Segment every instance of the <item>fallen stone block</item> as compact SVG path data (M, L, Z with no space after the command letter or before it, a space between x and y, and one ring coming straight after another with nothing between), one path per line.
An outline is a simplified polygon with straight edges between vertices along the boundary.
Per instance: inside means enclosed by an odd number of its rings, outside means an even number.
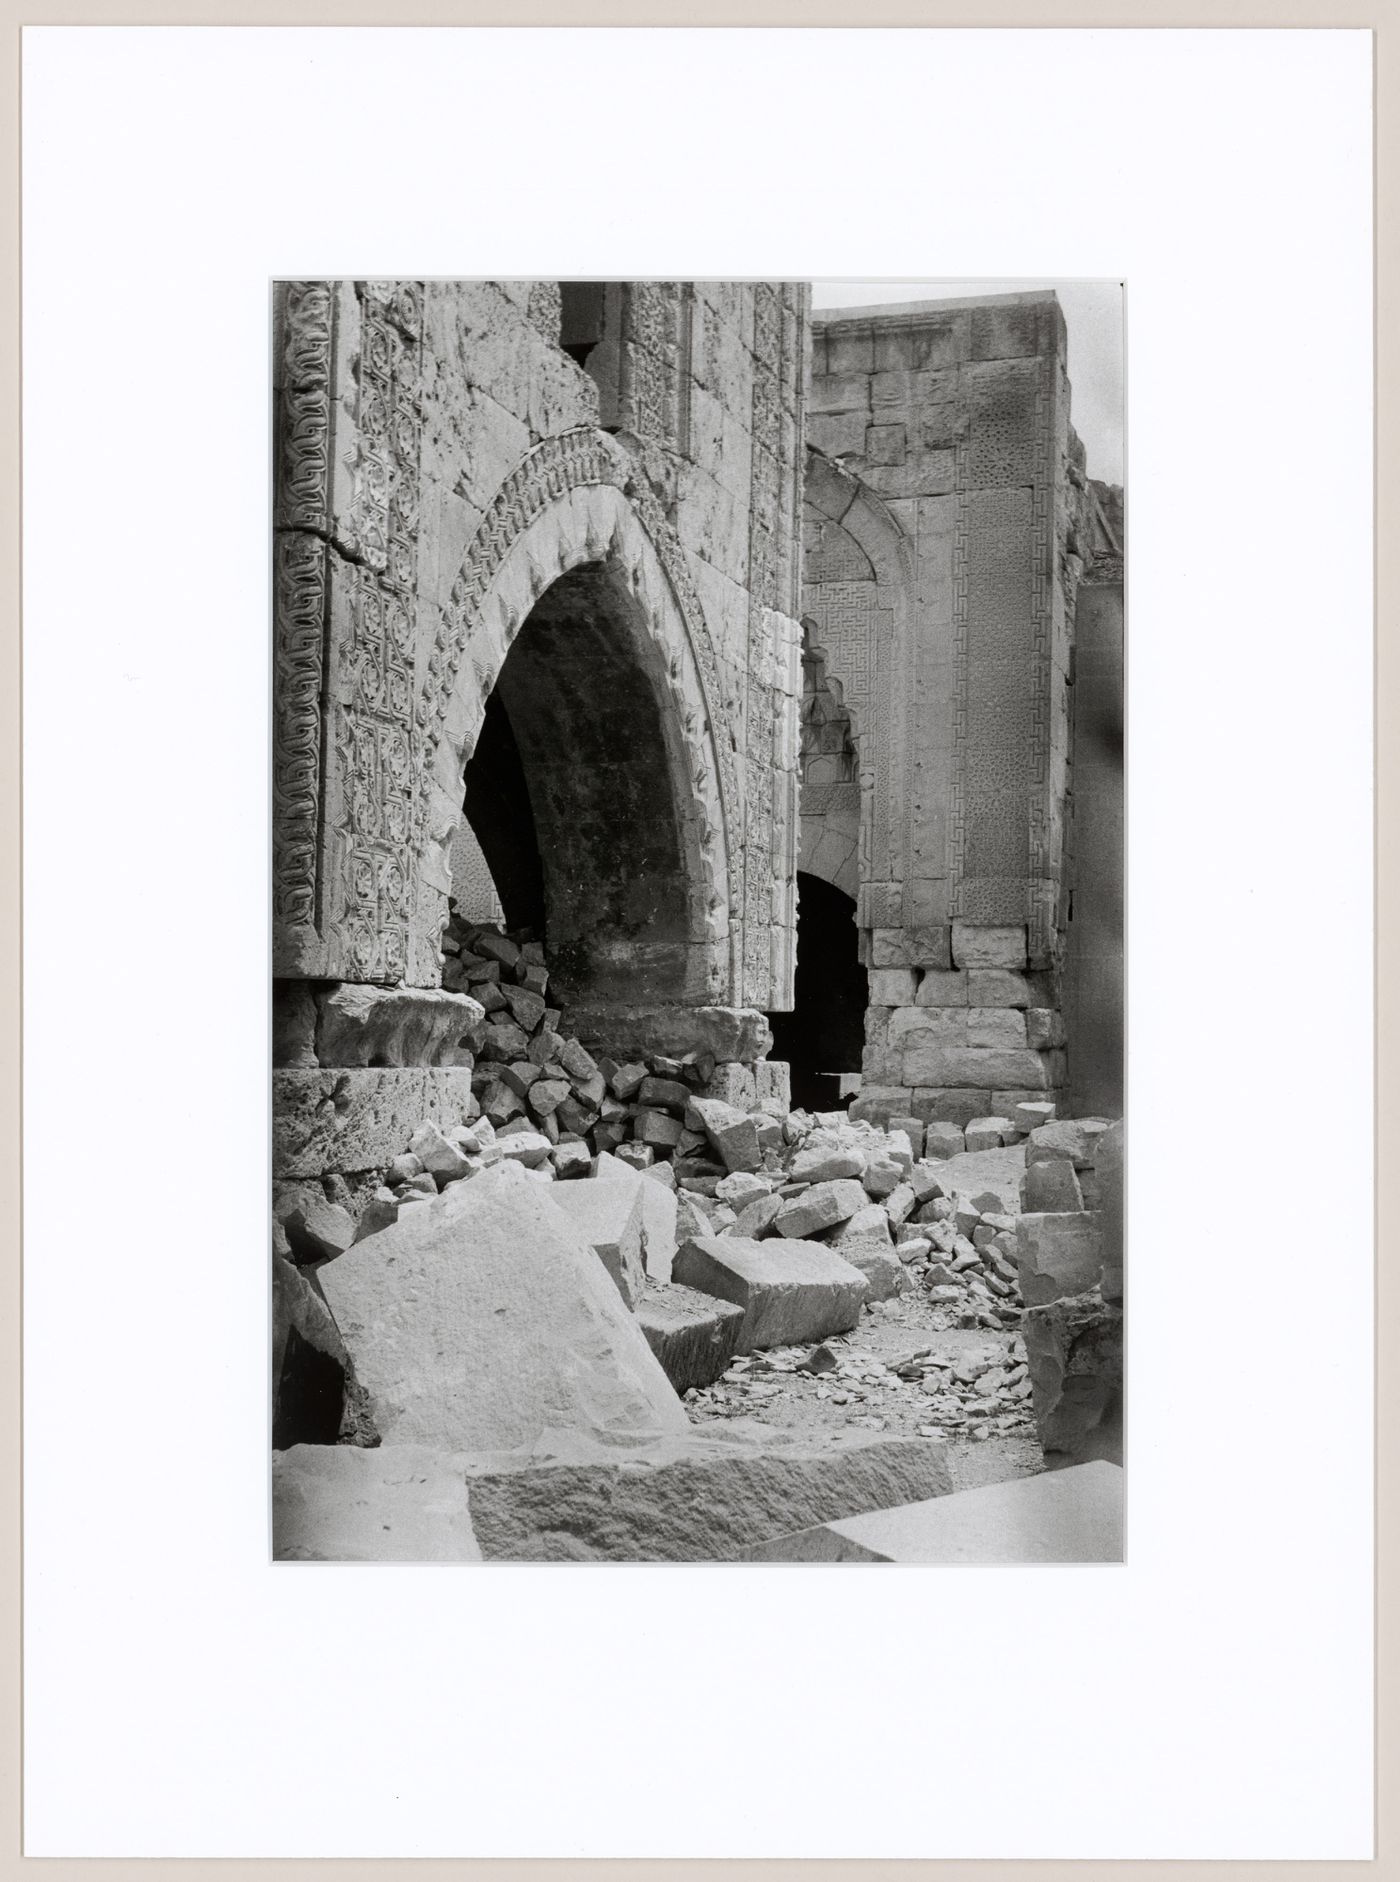
M888 1196L897 1188L902 1179L905 1167L893 1157L877 1153L865 1166L861 1179L868 1194L877 1200Z
M1022 1211L1036 1213L1083 1213L1084 1205L1080 1184L1071 1159L1056 1158L1028 1164L1019 1186Z
M675 1283L648 1289L636 1305L637 1322L678 1395L711 1384L725 1372L734 1356L744 1317L744 1309L736 1304Z
M1016 1259L1022 1296L1027 1306L1035 1306L1063 1297L1078 1295L1097 1285L1102 1269L1102 1242L1099 1220L1094 1214L1084 1213L1022 1213L1016 1221Z
M757 1197L742 1207L728 1232L741 1238L759 1240L773 1232L773 1225L785 1201L779 1193L771 1192L761 1197Z
M390 989L358 984L342 984L317 997L316 1056L321 1067L408 1067L458 1064L462 1042L485 1018L481 1005L469 995L430 989Z
M898 1132L903 1134L909 1142L912 1160L916 1161L923 1156L925 1127L922 1121L913 1117L891 1116L887 1128L890 1135Z
M883 1245L868 1239L852 1244L842 1244L840 1254L866 1278L868 1301L883 1301L907 1291L910 1284L900 1257L889 1243Z
M792 1159L790 1174L792 1181L813 1184L845 1179L861 1179L868 1160L867 1153L851 1145L828 1145L820 1144L803 1146Z
M425 1171L433 1177L439 1189L467 1175L472 1167L468 1153L437 1124L425 1122L414 1133L409 1146L410 1152L418 1157Z
M273 1556L277 1561L410 1562L479 1562L482 1558L472 1527L464 1461L425 1446L401 1445L371 1449L302 1443L273 1453L272 1473Z
M833 1250L817 1243L775 1237L757 1242L729 1236L712 1235L688 1240L680 1247L673 1268L673 1280L744 1307L745 1319L736 1350L743 1354L765 1347L813 1342L856 1326L867 1291L865 1276Z
M343 1206L331 1202L315 1187L308 1185L292 1194L277 1205L276 1214L287 1236L294 1259L299 1262L325 1261L339 1255L353 1243L355 1236L355 1220Z
M964 1132L959 1126L950 1122L933 1121L926 1125L924 1158L935 1160L945 1160L963 1153L965 1146Z
M1001 1147L1005 1138L1013 1133L1014 1127L1010 1119L999 1117L986 1117L971 1120L964 1131L965 1149L969 1152L992 1150Z
M1026 1167L1038 1162L1058 1158L1070 1160L1077 1171L1093 1168L1095 1147L1101 1133L1090 1129L1082 1122L1060 1120L1039 1126L1031 1132L1025 1148Z
M787 1062L761 1059L754 1066L756 1107L780 1122L791 1111L790 1068Z
M551 1154L556 1175L561 1181L585 1178L591 1175L593 1158L587 1144L581 1141L569 1141L556 1144Z
M391 1225L398 1219L399 1202L392 1189L382 1185L375 1190L361 1213L355 1232L354 1240L358 1241Z
M527 1453L469 1461L467 1472L473 1526L485 1559L515 1561L605 1560L704 1561L740 1559L745 1549L774 1536L860 1512L948 1494L952 1479L939 1442L846 1432L830 1436L786 1433L734 1421L722 1429L695 1430L642 1445L608 1444L569 1432L551 1433Z
M1121 1562L1123 1558L1123 1472L1113 1463L1095 1461L828 1523L747 1548L743 1559L777 1561L872 1561L979 1564Z
M1121 1305L1104 1299L1098 1288L1028 1308L1019 1327L1025 1344L1037 1430L1043 1450L1081 1460L1090 1455L1121 1462L1123 1319Z
M892 1242L891 1223L885 1209L878 1203L871 1202L826 1234L826 1244L842 1251L859 1243L873 1244L880 1247L889 1247Z
M1017 1104L1012 1111L1013 1122L1018 1130L1028 1135L1037 1129L1055 1119L1057 1106L1050 1101L1027 1100Z
M643 1263L646 1275L654 1282L669 1283L677 1245L678 1199L673 1188L654 1179L652 1170L641 1172L620 1157L604 1151L596 1159L593 1172L599 1181L618 1181L633 1186L640 1213Z
M546 1192L582 1239L594 1249L629 1308L635 1308L645 1281L640 1177L633 1184L592 1177L554 1185Z
M715 1099L691 1096L685 1118L691 1128L701 1128L723 1162L726 1171L757 1171L761 1163L761 1153L755 1121L746 1113Z
M499 1134L496 1140L504 1159L519 1163L529 1170L544 1165L549 1158L552 1146L548 1138L528 1128L522 1128Z
M717 1061L753 1061L765 1058L772 1047L772 1032L765 1014L753 1009L706 1006L609 1006L593 1009L571 1008L571 1023L580 1037L597 1041L615 1053L624 1051L639 1058L665 1054L680 1060L690 1053L711 1053Z
M716 1187L715 1194L719 1200L740 1210L751 1201L769 1194L773 1187L772 1179L752 1172L736 1171L720 1180Z
M868 1204L863 1186L853 1178L816 1184L787 1199L774 1219L774 1227L778 1235L802 1240L848 1219Z
M882 1206L887 1218L893 1227L898 1227L908 1220L916 1205L916 1196L912 1185L908 1183L901 1183L884 1200Z
M396 1225L357 1244L321 1271L318 1278L386 1442L477 1449L527 1445L546 1427L568 1425L632 1432L688 1428L685 1412L596 1253L571 1228L553 1199L555 1192L512 1162L503 1162L402 1213Z

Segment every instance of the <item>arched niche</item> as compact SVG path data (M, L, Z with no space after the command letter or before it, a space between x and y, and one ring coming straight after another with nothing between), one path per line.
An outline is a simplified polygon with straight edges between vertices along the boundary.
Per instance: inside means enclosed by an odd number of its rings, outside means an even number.
M718 684L703 623L684 579L624 488L625 462L608 439L583 433L568 460L557 450L515 473L470 547L432 660L419 714L427 768L417 832L418 931L432 944L446 922L452 838L462 814L464 780L494 699L507 718L525 783L542 873L546 935L557 989L572 1005L730 1003L736 950L729 922L735 870L729 831L738 827L733 756L716 746L710 705Z

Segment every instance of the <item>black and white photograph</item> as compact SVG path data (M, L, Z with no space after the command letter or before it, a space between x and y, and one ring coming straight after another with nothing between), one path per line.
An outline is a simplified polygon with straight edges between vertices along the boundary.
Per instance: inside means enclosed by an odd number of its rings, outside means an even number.
M278 1561L1107 1563L1123 1559L1123 674L1124 668L1123 283L308 279L278 282L273 301L272 1545Z

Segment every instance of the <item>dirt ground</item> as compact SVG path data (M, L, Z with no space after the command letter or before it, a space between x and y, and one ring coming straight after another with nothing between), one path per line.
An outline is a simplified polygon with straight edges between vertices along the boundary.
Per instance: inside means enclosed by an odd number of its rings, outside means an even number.
M696 1423L739 1417L789 1430L861 1429L944 1442L955 1488L963 1489L1035 1474L1046 1468L1032 1417L1022 1342L1014 1329L959 1328L916 1287L913 1292L863 1309L857 1328L812 1347L777 1349L739 1359L716 1385L686 1396L687 1409ZM974 1196L991 1189L1002 1198L1006 1213L1017 1213L1025 1150L1019 1147L963 1154L946 1162L947 1184ZM823 1370L797 1370L805 1362Z

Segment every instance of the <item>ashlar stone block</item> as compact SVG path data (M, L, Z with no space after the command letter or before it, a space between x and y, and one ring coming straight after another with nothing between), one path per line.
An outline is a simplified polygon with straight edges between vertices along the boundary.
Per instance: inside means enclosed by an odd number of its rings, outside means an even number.
M743 1306L745 1317L736 1348L741 1354L777 1345L794 1345L850 1330L857 1322L867 1291L866 1277L833 1250L816 1243L775 1238L757 1242L716 1235L691 1239L680 1248L673 1271L676 1282Z
M984 925L954 920L952 936L952 953L955 966L965 969L994 967L1024 970L1028 962L1025 926Z

